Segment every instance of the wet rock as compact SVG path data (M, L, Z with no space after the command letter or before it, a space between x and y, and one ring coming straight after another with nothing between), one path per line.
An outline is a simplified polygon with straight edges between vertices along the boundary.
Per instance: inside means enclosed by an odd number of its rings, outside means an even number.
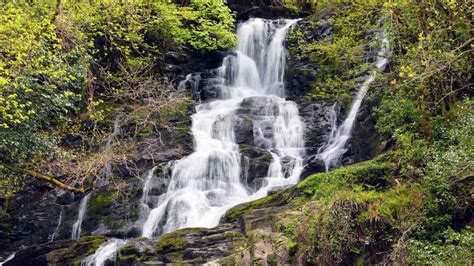
M78 240L64 240L52 242L40 245L33 246L17 251L13 259L4 264L6 266L13 265L36 265L40 266L45 265L53 265L80 264L81 258L85 257L88 253L97 249L106 239L104 236L90 236L88 237L84 237Z
M253 123L252 119L249 117L236 116L233 120L233 127L235 138L235 142L238 144L243 144L252 145L254 144L254 140Z
M307 100L303 100L299 102L300 110L300 115L306 127L305 130L305 143L306 151L308 155L312 155L316 154L321 147L328 141L331 130L335 119L337 119L332 110L333 104L321 102L314 102Z
M8 226L0 227L0 235L4 235L3 242L8 244L4 246L0 244L0 253L5 252L10 253L18 249L19 247L48 242L50 237L54 230L62 207L56 203L57 200L55 191L49 187L38 181L33 181L27 190L17 193L8 206L8 216L4 217L0 223Z
M296 159L290 156L283 156L285 157L281 158L282 171L285 178L288 178L292 173L292 169L294 169L296 163Z
M344 164L345 165L362 161L367 160L374 157L378 154L382 152L382 144L384 140L383 136L381 136L375 128L376 120L372 110L378 106L381 98L378 94L378 92L375 88L368 92L361 106L355 122L351 138L348 142L348 151L346 155L348 159Z
M239 109L235 112L240 115L259 116L278 115L279 113L278 104L277 99L273 97L261 96L254 96L243 99Z
M123 248L118 253L119 263L128 265L137 264L148 264L155 263L159 264L168 263L191 264L203 264L232 254L236 247L240 244L242 244L243 236L236 224L223 224L211 229L197 228L181 229L154 239L145 239L141 238L132 240Z
M67 191L59 191L57 196L56 203L59 205L70 205L74 200L74 193Z
M242 174L241 178L243 183L247 184L248 187L255 189L259 189L259 184L258 180L267 176L268 169L272 161L272 155L267 151L253 146L241 144L239 147L242 156L241 161L241 174Z
M300 178L302 180L315 173L319 173L327 171L326 170L324 162L317 155L313 155L306 158L305 157L303 173L302 171Z

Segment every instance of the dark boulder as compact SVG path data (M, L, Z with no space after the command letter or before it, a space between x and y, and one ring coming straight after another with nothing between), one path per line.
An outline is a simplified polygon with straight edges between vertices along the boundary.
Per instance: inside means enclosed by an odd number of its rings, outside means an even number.
M337 110L335 110L334 104L322 102L316 102L309 100L303 99L299 102L300 110L300 115L305 125L305 146L307 155L313 155L317 153L319 149L327 143L335 121L338 120Z
M268 169L272 161L271 153L263 149L258 148L254 146L246 145L243 144L239 146L242 157L241 160L241 176L242 182L246 184L250 188L254 189L258 189L259 185L258 180L267 176Z
M313 155L306 158L305 157L304 163L304 167L303 171L300 176L300 180L306 179L309 176L313 174L318 173L325 172L326 170L324 162L317 155Z
M241 144L254 145L254 141L253 122L251 118L244 116L236 116L233 120L233 128L235 137L235 141L237 144Z

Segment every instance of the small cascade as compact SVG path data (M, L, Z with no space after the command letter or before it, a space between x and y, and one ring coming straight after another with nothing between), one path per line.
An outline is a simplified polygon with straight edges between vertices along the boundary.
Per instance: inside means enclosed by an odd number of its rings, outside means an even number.
M77 218L75 223L74 223L72 228L71 239L77 239L80 237L81 233L81 229L82 223L84 219L86 213L88 201L89 201L91 194L92 193L88 193L81 201L80 204Z
M377 72L383 71L388 63L389 43L384 31L382 31L379 37L380 39L381 47L377 55L375 65L375 69L372 73L365 77L365 79L356 95L349 112L346 118L339 127L333 127L329 140L322 150L318 155L324 162L326 171L328 171L333 167L339 167L341 157L347 152L346 144L350 138L352 130L356 117L369 86L374 80Z
M3 262L0 262L0 266L4 265L5 264L9 261L13 259L14 258L16 253L14 253L10 254Z
M96 251L95 253L87 257L81 261L81 266L103 266L109 260L113 260L113 259L116 255L117 251L127 243L127 241L126 240L116 239L111 239L101 245Z
M64 208L65 207L61 206L61 210L59 216L57 225L54 231L50 236L50 241L52 242L59 234L60 228L62 224L63 218Z
M104 265L106 261L113 258L120 248L126 245L127 241L126 239L111 239L103 244L98 248L94 254L84 259L80 264L86 266L93 265L97 266ZM144 218L148 215L150 210L149 206L150 200L149 194L153 186L153 180L155 172L157 168L156 166L147 172L145 176L142 194L140 199L141 211L140 219L136 222L139 224L141 223L143 218Z
M147 216L150 210L149 207L149 193L152 188L152 183L155 171L156 171L157 167L155 166L147 172L144 183L142 195L140 199L140 203L142 210L141 218Z
M237 30L239 43L233 53L224 58L222 65L217 71L217 76L213 80L219 99L196 106L196 112L192 117L192 130L195 146L192 154L174 163L171 172L171 179L167 192L158 198L155 208L151 210L142 230L142 236L149 237L186 227L215 227L227 210L235 205L265 196L272 187L292 185L296 183L302 170L304 151L303 124L299 116L296 104L284 99L284 79L286 52L283 43L288 31L298 20L269 20L254 18L240 24ZM242 160L236 140L234 125L237 110L245 103L256 103L257 113L252 115L254 138L259 148L267 150L272 154L273 160L263 183L255 190L248 189L241 179L248 178L247 162ZM189 74L183 84L190 81ZM245 166L241 170L241 162Z

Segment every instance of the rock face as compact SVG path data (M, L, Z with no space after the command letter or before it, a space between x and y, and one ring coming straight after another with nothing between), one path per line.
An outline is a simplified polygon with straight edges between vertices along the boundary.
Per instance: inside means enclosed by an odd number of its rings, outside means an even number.
M291 34L287 38L287 45L290 53L287 64L286 80L287 96L291 99L293 99L304 96L310 91L316 82L320 67L318 63L311 60L312 52L305 49L305 46L315 41L327 38L331 39L334 31L333 27L330 23L328 17L323 17L315 22L309 19L303 20L298 23ZM295 35L300 32L302 34Z
M242 155L241 162L241 179L243 183L247 185L247 187L254 190L258 189L261 185L262 179L267 176L268 169L272 161L272 156L268 151L252 146L243 144L239 146Z

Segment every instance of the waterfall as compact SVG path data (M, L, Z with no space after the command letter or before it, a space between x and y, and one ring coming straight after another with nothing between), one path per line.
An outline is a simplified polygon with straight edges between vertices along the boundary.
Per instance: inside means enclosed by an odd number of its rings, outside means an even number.
M61 206L61 209L58 220L58 223L53 233L51 234L50 239L51 242L58 236L61 225L63 220L63 216L64 208L65 207Z
M271 187L295 184L298 180L301 172L304 152L303 124L299 116L296 104L284 99L284 79L286 52L283 43L288 31L298 20L267 20L254 18L238 25L237 34L239 43L234 51L224 59L222 65L218 70L218 76L215 80L220 81L219 99L198 105L192 119L192 132L194 139L194 153L174 163L171 172L171 179L167 192L159 197L155 208L151 210L142 230L142 236L149 237L186 227L215 227L227 210L235 205L265 196ZM253 120L254 139L258 139L258 146L271 152L273 160L263 183L256 191L250 190L241 181L241 174L245 176L246 169L241 169L241 156L235 138L233 121L242 103L252 99L262 101L264 106L258 106L260 110Z
M375 64L375 69L372 73L365 77L364 81L359 89L353 102L348 115L341 125L335 130L334 126L330 138L323 150L317 155L324 161L326 172L332 167L339 167L341 156L348 150L345 147L347 142L350 138L353 125L362 102L367 92L369 85L374 81L377 71L383 71L388 63L389 42L385 35L385 31L382 31L379 37L381 38L381 47L378 52Z
M96 251L95 253L87 257L81 261L81 266L100 266L105 265L106 261L114 257L119 249L124 246L127 242L126 240L116 239L111 239L101 245Z
M81 233L81 226L86 213L88 201L89 201L91 194L92 193L89 193L83 198L81 200L78 213L77 219L72 228L71 239L77 239L80 237Z

